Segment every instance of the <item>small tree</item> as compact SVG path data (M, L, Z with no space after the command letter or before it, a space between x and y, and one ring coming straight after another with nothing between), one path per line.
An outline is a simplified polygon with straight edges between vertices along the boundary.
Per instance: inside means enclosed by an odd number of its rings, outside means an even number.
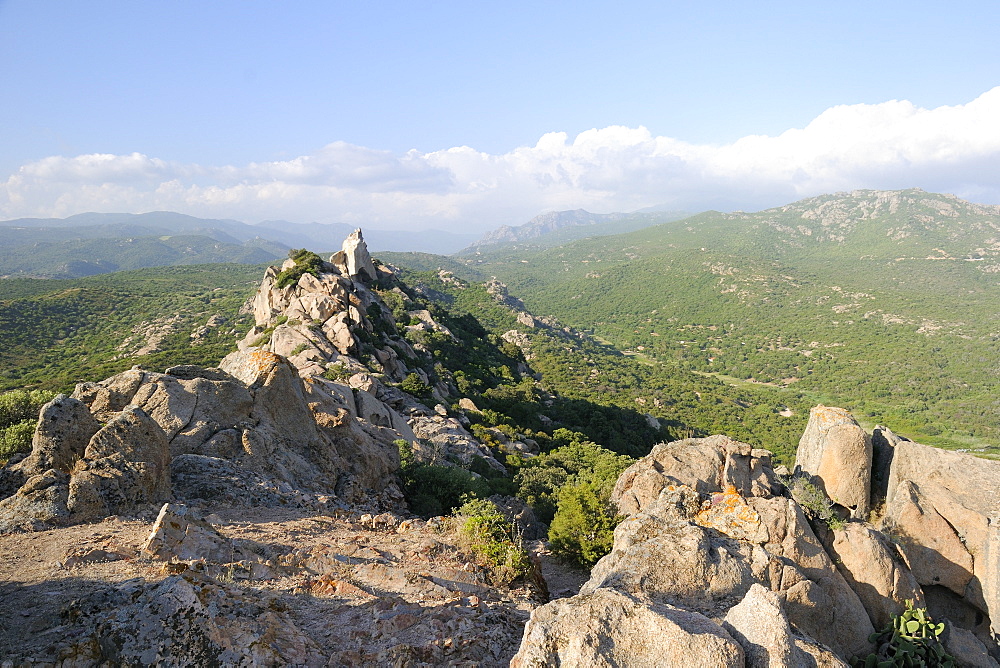
M618 522L618 517L605 495L600 493L600 488L592 483L585 482L564 487L559 494L558 508L549 530L549 539L553 553L569 563L589 568L612 549L614 536L614 529Z

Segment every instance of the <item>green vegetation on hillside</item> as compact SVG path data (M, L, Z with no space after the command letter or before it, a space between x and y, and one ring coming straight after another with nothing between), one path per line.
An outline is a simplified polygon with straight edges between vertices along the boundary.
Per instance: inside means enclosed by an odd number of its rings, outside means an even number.
M707 213L622 236L586 240L533 253L481 255L467 259L475 273L497 275L537 316L550 314L632 356L689 376L691 371L732 384L734 391L753 391L776 408L799 401L835 403L850 409L864 422L885 424L922 442L953 447L996 446L1000 439L997 359L1000 354L996 323L1000 313L1000 255L993 240L1000 231L998 210L918 191L825 196L754 214Z
M166 267L128 272L120 272L72 280L0 279L0 330L5 344L0 349L0 390L29 387L68 392L80 381L102 379L137 364L158 370L177 364L216 365L249 329L248 316L238 314L241 306L256 290L263 268L251 265L210 265L202 266Z

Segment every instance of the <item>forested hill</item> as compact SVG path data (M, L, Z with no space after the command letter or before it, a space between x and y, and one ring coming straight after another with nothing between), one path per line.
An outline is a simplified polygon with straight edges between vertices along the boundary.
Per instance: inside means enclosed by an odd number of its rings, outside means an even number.
M1000 442L997 362L1000 358L1000 209L914 189L901 191L860 191L823 196L756 213L707 213L623 235L582 240L554 248L523 252L507 257L465 256L469 270L503 279L534 313L554 315L567 324L594 333L618 348L699 373L796 389L816 399L845 404L869 422L885 421L921 440L957 447L980 447Z

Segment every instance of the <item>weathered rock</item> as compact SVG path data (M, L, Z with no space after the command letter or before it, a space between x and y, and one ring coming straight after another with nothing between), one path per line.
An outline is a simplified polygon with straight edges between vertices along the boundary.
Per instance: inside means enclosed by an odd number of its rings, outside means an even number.
M245 556L232 540L224 537L210 524L204 520L193 510L183 505L167 503L163 505L150 534L141 549L144 553L165 561L200 559L215 563L227 563L242 560Z
M769 668L773 666L786 666L803 665L804 659L795 645L791 628L779 597L775 594L759 584L753 584L740 603L733 607L726 613L722 626L743 648L746 658L746 668Z
M146 587L137 583L127 587L119 595L120 606L105 615L99 622L91 640L78 645L80 655L86 655L88 647L100 647L100 660L116 665L281 665L323 666L326 662L318 646L298 628L281 605L270 605L267 597L226 585L198 573L187 571L180 575L168 577L158 584Z
M894 487L891 500L887 506L886 529L903 542L913 573L921 585L941 585L963 596L973 576L973 558L952 525L935 510L933 506L925 503L916 485L908 480Z
M650 453L628 468L618 480L611 498L623 515L639 512L656 499L662 489L670 485L689 485L702 494L723 491L726 485L733 485L743 496L769 496L780 488L771 468L769 451L757 449L724 436L717 435L705 438L689 439L654 446Z
M881 629L891 622L892 617L905 611L907 601L913 601L916 607L925 607L922 589L894 547L884 535L861 522L849 522L844 528L832 531L826 547L837 568L860 599L876 629Z
M30 528L36 523L49 523L58 522L68 517L67 499L69 492L69 477L63 472L51 469L28 478L16 493L0 501L0 532L23 528Z
M833 649L839 656L848 658L866 650L868 636L875 631L861 601L838 571L812 530L801 509L792 499L778 498L751 498L747 500L761 516L761 532L753 541L785 563L779 572L769 571L772 590L783 592L786 598L785 609L793 625L813 639Z
M957 665L969 668L1000 668L1000 663L989 655L987 647L972 632L952 624L947 624L947 630L944 642L945 650L954 657Z
M139 408L132 406L125 409L93 436L70 479L68 508L76 519L93 519L115 514L131 514L152 504L159 505L170 498L170 456L167 438L160 426L148 415Z
M22 471L42 471L54 469L68 473L76 462L82 457L88 443L102 425L93 417L85 404L64 394L60 394L41 408L37 427L33 436L31 454L16 466Z
M342 247L345 257L348 275L352 277L363 277L373 280L377 280L377 274L360 229L356 229L345 240Z
M614 549L593 567L590 580L582 587L581 594L591 593L602 588L611 588L630 594L642 594L657 602L671 604L711 616L719 616L742 599L752 584L764 581L773 558L764 551L689 523L667 521L645 514L629 516L615 529Z
M652 667L681 665L743 668L744 650L722 628L702 615L666 605L648 602L608 589L599 589L593 592L551 602L534 610L525 629L520 649L511 662L512 668L555 666L597 667L610 666Z
M796 453L796 472L804 472L817 479L831 500L851 510L853 517L866 518L870 509L870 496L872 457L871 439L846 410L819 405L810 410L810 418Z

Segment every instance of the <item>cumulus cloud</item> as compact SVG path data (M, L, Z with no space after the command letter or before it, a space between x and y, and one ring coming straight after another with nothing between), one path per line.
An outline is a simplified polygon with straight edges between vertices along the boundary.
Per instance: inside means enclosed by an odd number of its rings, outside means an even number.
M647 129L616 126L589 130L572 138L562 131L543 135L535 144L495 156L463 146L426 153L411 151L403 155L337 142L292 160L220 166L172 163L142 154L55 156L24 165L0 184L0 217L63 216L86 211L174 210L199 216L239 218L250 222L275 217L300 221L345 222L384 227L428 227L485 230L501 224L519 224L541 211L584 207L596 212L625 211L656 205L695 211L711 208L752 210L786 203L811 195L848 189L919 187L1000 204L1000 86L963 105L924 109L905 101L831 107L806 126L774 136L748 136L726 145L700 145L651 134Z

